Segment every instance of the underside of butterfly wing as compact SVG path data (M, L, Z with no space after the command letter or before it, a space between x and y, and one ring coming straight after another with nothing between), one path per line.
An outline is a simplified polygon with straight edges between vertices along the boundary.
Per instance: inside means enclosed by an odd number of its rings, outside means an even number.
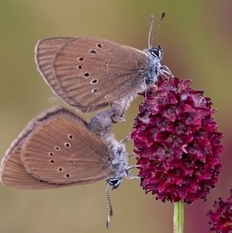
M109 178L113 176L111 168L109 165L109 150L103 142L90 132L85 121L78 117L74 114L67 110L59 107L55 107L45 111L28 123L24 129L13 142L3 158L0 167L0 180L5 185L21 189L42 189L55 188L90 183ZM60 138L61 132L66 136ZM59 146L60 150L56 151ZM50 162L54 159L54 163ZM72 149L71 154L69 149ZM60 168L64 169L61 172Z
M110 160L111 153L105 144L91 132L88 129L85 122L80 118L66 109L59 109L50 116L42 121L37 125L23 143L20 155L22 162L28 173L42 181L55 184L71 184L75 183L77 185L82 184L93 183L100 180L104 180L113 176L114 175L111 169Z
M132 96L136 93L144 90L144 83L143 70L145 70L147 65L147 56L144 52L131 47L115 43L107 40L95 38L52 38L39 41L36 47L36 61L39 69L44 78L54 92L64 100L67 104L79 108L82 112L87 112L95 110L107 105L118 99L128 96Z

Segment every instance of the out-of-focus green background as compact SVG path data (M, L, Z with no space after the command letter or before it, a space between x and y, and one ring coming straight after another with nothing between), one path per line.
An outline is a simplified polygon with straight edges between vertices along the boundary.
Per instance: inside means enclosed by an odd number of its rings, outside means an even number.
M154 41L155 45L162 44L165 54L162 63L167 65L178 78L193 78L192 87L196 89L205 89L205 95L211 97L218 112L214 115L220 129L224 134L223 143L226 147L222 158L223 166L220 177L220 181L210 194L206 203L199 200L185 207L185 232L192 233L198 232L203 233L208 232L208 219L205 213L212 208L213 201L220 196L225 197L229 196L229 190L232 186L231 172L232 126L231 121L232 103L232 1L223 0L219 1L206 0L202 1L165 1L99 0L95 1L83 0L25 0L17 1L0 1L0 145L1 158L11 143L24 127L27 122L44 110L60 102L50 103L48 99L54 96L37 71L34 61L34 47L38 39L57 36L94 36L104 38L141 49L146 49L150 15L155 14L156 24L164 10L166 17ZM105 187L105 181L90 185L52 190L32 191L23 191L0 185L0 233L22 232L26 233L107 232L172 232L172 220L173 204L156 201L153 195L145 195L137 180L125 180L117 190L109 193L114 209L114 215L111 221L110 230L105 229L106 214L104 193ZM129 133L141 99L137 98L126 113L126 123L114 126L114 132L117 138L121 139ZM128 151L133 151L132 144L128 142ZM88 120L92 116L83 114L84 118ZM134 157L129 163L135 163Z

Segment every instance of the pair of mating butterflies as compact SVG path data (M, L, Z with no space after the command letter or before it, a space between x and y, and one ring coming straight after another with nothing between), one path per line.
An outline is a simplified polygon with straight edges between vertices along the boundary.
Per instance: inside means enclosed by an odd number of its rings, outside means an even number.
M94 111L110 104L112 109L98 113L94 116L89 124L67 109L56 107L45 111L31 121L27 125L11 145L1 162L0 175L2 183L9 186L22 189L35 189L54 188L67 186L93 183L100 180L106 180L114 189L120 185L123 175L130 179L128 163L128 156L123 142L116 141L110 133L113 123L123 121L124 112L138 92L142 92L157 81L157 77L168 72L165 67L160 64L163 54L162 47L152 47L150 42L148 48L143 51L103 39L95 38L69 38L61 37L40 40L37 44L35 50L35 59L39 71L52 90L67 104L84 112ZM109 224L109 210L107 225Z

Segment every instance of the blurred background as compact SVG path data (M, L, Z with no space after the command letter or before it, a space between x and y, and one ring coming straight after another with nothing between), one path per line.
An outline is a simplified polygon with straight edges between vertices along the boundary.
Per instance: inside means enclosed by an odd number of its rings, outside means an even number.
M176 1L100 0L96 1L76 0L32 0L25 0L17 1L9 0L0 2L0 141L0 157L3 157L6 150L28 122L42 111L60 103L58 100L54 103L49 102L49 98L54 96L51 91L37 71L34 61L34 47L37 41L42 38L60 36L91 36L100 37L141 49L147 48L147 40L151 13L155 16L156 24L159 20L162 12L167 13L164 21L154 40L154 45L162 45L164 52L163 64L167 65L176 76L182 79L189 78L193 80L191 87L195 89L205 90L205 95L212 98L214 106L219 111L214 115L220 131L224 133L223 143L225 147L222 157L223 166L220 176L220 181L210 193L206 202L199 200L190 205L185 206L185 232L192 233L198 232L202 233L209 232L208 218L206 214L212 207L213 201L220 196L224 198L229 196L229 190L232 186L231 172L232 126L231 120L232 110L231 104L232 94L232 50L231 46L232 36L232 2L224 0L218 1ZM172 222L173 204L156 201L153 195L145 195L139 184L139 180L124 180L119 189L109 192L114 211L114 215L111 220L110 231L105 228L106 213L104 193L105 189L105 181L90 185L50 190L28 191L23 191L0 185L0 232L4 233L19 232L31 233L98 232L172 232ZM125 137L130 132L141 98L137 98L131 105L126 114L126 123L114 126L114 133L119 140ZM134 149L130 141L127 145L129 153ZM80 114L87 120L91 119L91 114ZM134 164L136 160L132 157L129 164Z

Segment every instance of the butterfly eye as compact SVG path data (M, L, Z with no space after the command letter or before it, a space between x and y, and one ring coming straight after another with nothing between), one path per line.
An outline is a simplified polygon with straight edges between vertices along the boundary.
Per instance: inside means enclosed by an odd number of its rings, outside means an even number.
M161 47L162 46L157 46L159 47L154 47L150 49L150 53L154 56L160 59L161 59L163 55L163 51Z
M157 48L152 48L151 52L152 54L153 55L157 57L159 57L159 52Z
M113 188L111 189L115 189L120 185L121 181L121 178L113 178L108 180L109 186L110 184Z

